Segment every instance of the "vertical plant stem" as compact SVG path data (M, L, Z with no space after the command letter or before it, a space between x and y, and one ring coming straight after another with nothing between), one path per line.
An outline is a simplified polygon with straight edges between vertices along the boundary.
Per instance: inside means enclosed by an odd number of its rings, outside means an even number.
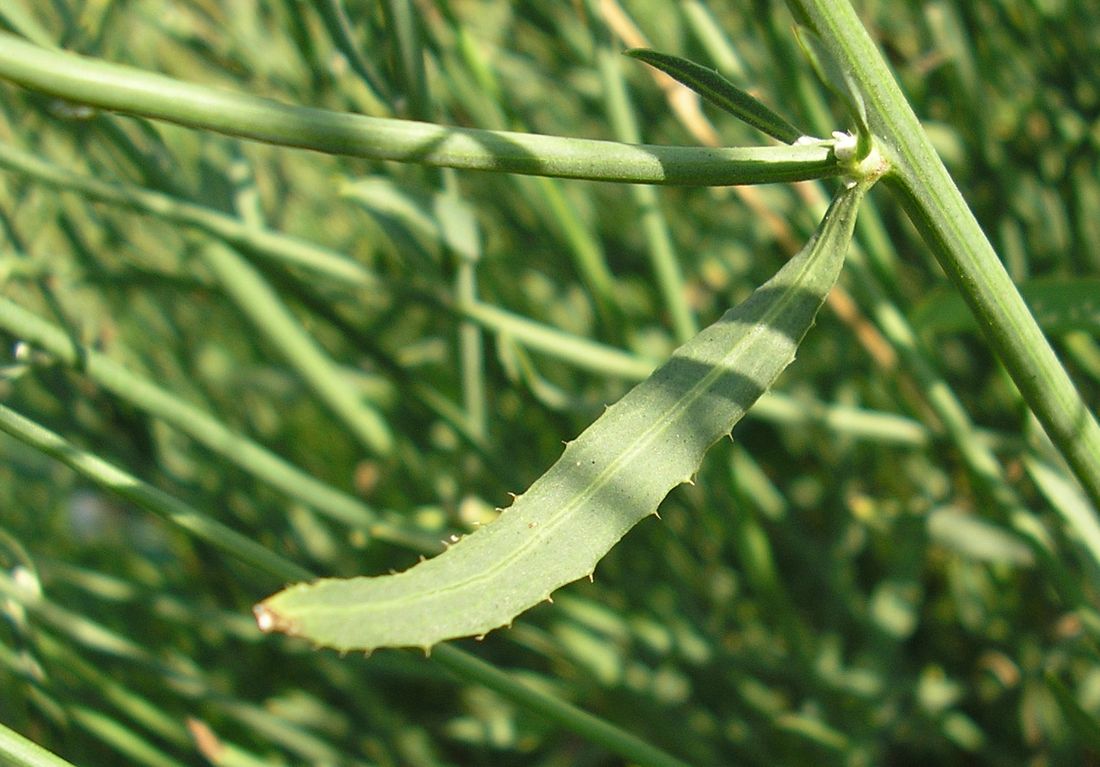
M417 14L409 0L387 0L384 4L391 37L397 53L397 69L409 99L408 112L415 119L430 121L438 117L430 96L420 32L417 23ZM459 322L457 343L466 423L479 442L487 436L487 409L484 369L484 343L480 326L464 318ZM453 292L458 306L477 302L477 266L480 256L480 244L472 241L464 243L465 247L455 248L451 238L444 236L443 240L449 255L457 261ZM440 190L441 205L451 208L457 218L463 207L460 190L453 169L427 170L433 183ZM446 231L449 222L437 207L436 213L441 231ZM471 233L470 240L476 240L476 234Z
M680 262L672 242L667 222L660 208L660 199L652 186L635 186L630 190L640 214L640 222L657 282L667 310L670 314L677 342L683 343L699 332L696 318L688 303ZM596 57L608 104L609 117L618 140L633 144L640 143L640 131L626 89L621 70L621 53L612 46L606 29L597 26L599 36ZM594 15L597 10L594 3L589 3Z
M484 441L488 434L488 413L484 369L484 341L481 327L471 319L464 318L459 321L459 336L458 341L462 378L463 400L467 425L477 440ZM477 279L477 254L457 253L453 255L458 259L455 289L456 303L461 306L476 304L478 300Z
M1100 426L1081 398L939 158L885 62L849 2L830 0L787 0L795 16L815 30L850 71L864 95L873 131L895 170L885 179L978 319L980 326L1033 412L1084 487L1095 508L1100 508Z

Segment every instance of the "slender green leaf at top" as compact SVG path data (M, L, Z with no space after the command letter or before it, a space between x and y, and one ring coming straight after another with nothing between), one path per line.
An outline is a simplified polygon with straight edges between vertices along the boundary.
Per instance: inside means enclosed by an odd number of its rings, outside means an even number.
M515 616L550 597L558 587L592 574L597 563L632 526L653 513L672 487L692 480L708 447L728 432L794 358L794 352L838 276L852 231L860 199L871 181L850 184L839 194L812 239L803 250L748 299L676 351L668 362L624 397L567 447L558 462L494 521L451 546L446 552L396 575L323 580L295 585L270 597L255 608L260 629L305 637L320 645L344 650L410 646L428 648L442 640L483 634L512 622Z
M695 92L712 104L726 111L762 132L787 144L793 144L806 134L747 92L739 88L717 71L703 66L689 60L647 49L632 49L625 52L626 55L644 62L667 74Z

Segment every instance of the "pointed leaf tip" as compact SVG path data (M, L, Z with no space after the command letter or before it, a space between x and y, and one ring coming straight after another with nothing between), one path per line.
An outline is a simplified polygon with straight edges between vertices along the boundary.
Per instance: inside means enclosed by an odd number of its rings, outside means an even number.
M268 598L256 610L262 628L291 633L338 650L368 650L379 647L425 647L453 638L479 635L511 623L515 616L551 597L556 588L592 574L596 563L636 524L655 511L672 488L698 470L706 450L727 433L787 366L840 271L861 198L874 179L869 177L841 190L806 247L746 300L674 352L669 360L604 414L567 447L561 458L494 522L478 529L435 557L396 575L324 580L293 586Z
M704 99L757 129L787 144L794 144L805 134L785 119L750 94L735 85L717 71L686 59L643 48L625 50L626 55L641 61L663 72L700 95Z

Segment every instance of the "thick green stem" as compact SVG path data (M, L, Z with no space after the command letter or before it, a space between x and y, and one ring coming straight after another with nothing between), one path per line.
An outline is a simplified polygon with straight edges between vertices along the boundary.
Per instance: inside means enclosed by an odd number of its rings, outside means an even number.
M1100 509L1100 429L1028 309L926 135L888 67L848 2L832 0L787 0L795 16L817 32L849 70L862 91L875 137L894 168L886 179L941 264L972 309L991 344L1026 401L1095 504Z
M420 122L380 118L290 105L241 93L187 83L159 75L72 54L44 49L6 33L0 33L0 77L66 100L280 145L311 149L321 152L446 167L632 183L711 185L770 183L828 177L840 173L828 146L729 148L663 147L510 132L448 127Z

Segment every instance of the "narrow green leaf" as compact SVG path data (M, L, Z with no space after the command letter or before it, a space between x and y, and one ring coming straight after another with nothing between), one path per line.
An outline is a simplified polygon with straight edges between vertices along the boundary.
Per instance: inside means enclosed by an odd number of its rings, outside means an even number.
M796 26L796 35L801 46L819 78L843 103L855 123L858 141L856 149L856 157L861 159L869 153L871 148L871 132L869 127L866 106L858 85L851 73L832 52L822 39L808 27Z
M482 634L510 623L516 615L548 598L555 589L592 573L598 561L637 522L656 511L663 498L675 485L691 481L706 450L732 427L793 359L795 350L838 275L867 182L849 184L837 197L815 234L803 250L748 299L681 347L666 364L614 405L567 448L559 461L495 521L451 546L446 552L397 575L324 580L295 585L263 601L255 610L260 628L305 637L320 645L345 650L395 646L429 647L445 639Z
M647 49L632 49L625 52L626 55L644 62L658 69L689 88L711 103L766 134L787 144L793 144L806 134L747 92L739 88L718 72L689 60Z

